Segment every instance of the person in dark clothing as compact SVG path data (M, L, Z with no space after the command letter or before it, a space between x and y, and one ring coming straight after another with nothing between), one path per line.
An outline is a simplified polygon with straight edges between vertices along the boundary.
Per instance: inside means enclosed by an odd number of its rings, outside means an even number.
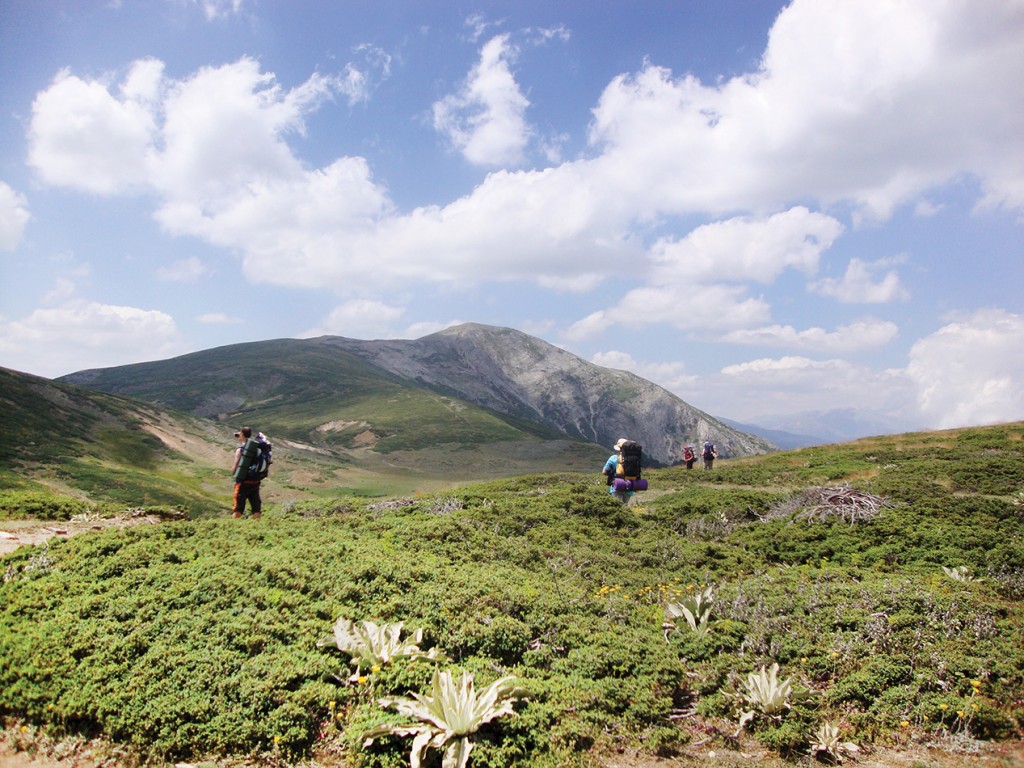
M261 519L262 504L260 493L260 485L261 481L259 477L253 479L245 478L235 483L233 499L233 518L243 518L247 500L250 506L252 519ZM243 449L246 443L252 436L252 429L246 426L234 434L239 443L234 452L234 463L232 467L232 478L237 478Z

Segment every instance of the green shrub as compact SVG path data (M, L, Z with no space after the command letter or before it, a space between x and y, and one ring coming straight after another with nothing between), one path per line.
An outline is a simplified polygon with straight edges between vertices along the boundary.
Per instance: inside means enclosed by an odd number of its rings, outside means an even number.
M571 474L536 475L398 499L333 498L268 508L262 521L193 520L90 534L18 550L4 559L0 603L0 679L0 713L65 733L102 734L131 747L140 759L185 760L238 756L295 763L331 745L349 766L407 766L409 744L386 737L364 751L358 736L385 718L375 700L426 691L434 665L404 661L360 668L352 681L346 656L317 645L340 617L403 626L481 680L514 675L526 696L511 715L479 729L471 765L510 768L593 768L609 752L670 755L722 728L730 672L780 664L785 678L818 694L785 712L751 722L753 737L784 755L801 754L820 722L846 722L859 744L905 738L902 723L1005 739L1022 727L1018 693L1024 683L1024 585L1018 509L1006 494L971 490L955 477L956 440L924 434L727 462L711 474L672 469L651 471L652 491L624 507L595 479ZM843 478L897 503L863 522L770 516L778 502L844 473ZM665 607L713 587L714 609L706 633L666 631ZM1018 429L971 437L1011 465L1024 462ZM951 580L943 569L969 568L974 581Z
M69 520L72 516L88 513L94 508L90 503L76 498L55 494L31 491L9 490L0 492L0 519Z

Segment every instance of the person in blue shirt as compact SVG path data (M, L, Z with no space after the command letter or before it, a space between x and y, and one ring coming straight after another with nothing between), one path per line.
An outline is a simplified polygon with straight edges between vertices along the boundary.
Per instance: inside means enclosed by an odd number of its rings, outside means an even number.
M627 442L627 438L620 438L616 443L614 447L616 453L610 456L603 467L602 473L606 476L609 487L609 493L619 499L622 503L627 504L634 494L634 491L616 491L613 482L618 472L617 472L621 459L621 448L623 444Z

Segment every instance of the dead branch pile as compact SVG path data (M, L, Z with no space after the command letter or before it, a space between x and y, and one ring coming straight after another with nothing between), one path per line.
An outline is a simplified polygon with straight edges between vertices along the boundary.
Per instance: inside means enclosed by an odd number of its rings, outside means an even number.
M851 524L871 520L879 514L882 509L892 507L892 503L881 497L845 486L811 488L775 506L771 512L762 519L775 519L795 513L795 518L812 522L822 522L830 519L839 518Z

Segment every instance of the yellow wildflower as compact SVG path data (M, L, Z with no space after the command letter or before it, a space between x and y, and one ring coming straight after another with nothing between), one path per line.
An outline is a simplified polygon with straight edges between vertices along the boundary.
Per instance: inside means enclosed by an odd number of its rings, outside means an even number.
M371 668L371 672L376 674L380 672L381 670L381 666L379 665L373 665Z
M900 723L901 727L906 728L908 728L910 725L909 721L903 719Z
M946 711L947 710L949 705L945 703L939 704L939 708L944 711Z

